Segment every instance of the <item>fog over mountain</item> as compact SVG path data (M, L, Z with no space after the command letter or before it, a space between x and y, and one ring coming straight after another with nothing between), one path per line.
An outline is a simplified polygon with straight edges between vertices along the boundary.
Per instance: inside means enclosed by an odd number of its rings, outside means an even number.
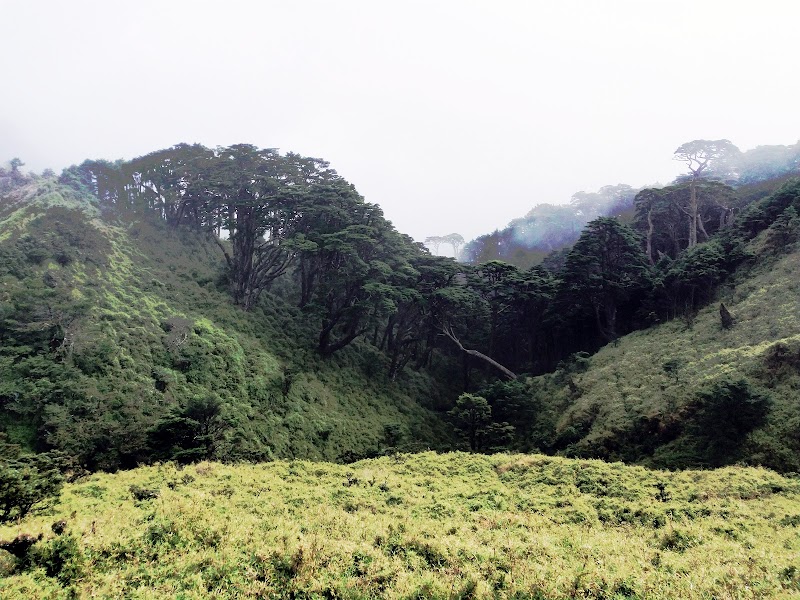
M623 183L636 187L672 180L682 167L671 160L674 149L690 139L729 139L744 151L760 144L794 144L800 136L797 96L795 31L800 5L777 0L758 3L710 1L694 5L630 2L495 3L451 1L394 5L361 1L285 3L119 2L33 0L27 3L3 1L0 63L6 82L0 98L0 162L19 155L32 170L60 169L88 158L128 159L181 142L218 146L244 142L325 158L369 200L380 204L398 229L418 239L457 231L467 240L506 225L541 203L566 204L576 191Z

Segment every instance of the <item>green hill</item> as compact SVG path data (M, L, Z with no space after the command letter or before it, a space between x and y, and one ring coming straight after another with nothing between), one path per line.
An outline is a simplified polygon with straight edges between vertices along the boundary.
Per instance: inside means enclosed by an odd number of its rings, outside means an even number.
M62 450L81 468L111 470L167 459L262 460L296 458L348 461L396 450L459 448L450 422L462 429L475 449L511 449L640 463L661 468L710 467L741 462L800 472L800 408L798 404L800 337L795 220L789 218L800 188L791 182L771 195L753 199L738 223L718 235L738 236L735 245L718 236L666 264L637 309L621 305L629 322L669 316L663 302L688 302L669 320L617 339L592 357L579 352L548 374L500 384L488 364L464 361L442 333L453 334L507 363L550 351L541 341L552 334L560 345L596 344L597 333L584 305L587 295L573 296L565 275L562 282L540 270L526 274L494 262L431 291L404 289L411 301L397 300L388 330L408 338L425 361L389 376L391 360L378 336L382 325L325 359L316 348L319 315L288 301L296 291L291 280L278 279L248 312L232 304L222 253L210 234L122 211L76 189L41 178L6 194L0 209L0 252L4 271L0 280L0 431L25 450ZM469 425L445 414L465 388L487 397L492 419ZM734 317L732 327L721 326L719 300ZM713 286L728 273L721 289Z
M557 269L523 271L497 261L473 268L432 256L398 232L321 161L240 146L215 151L179 146L126 164L95 162L66 170L61 180L20 176L0 192L0 518L0 593L3 598L73 597L472 598L640 598L793 597L800 593L798 551L800 444L800 300L798 295L800 182L753 188L736 221L728 219L706 241L651 260L668 238L654 236L646 253L636 233L612 218L593 220ZM296 261L274 278L260 279L247 269L275 256ZM669 205L685 188L649 196L666 225ZM222 230L251 217L257 204L260 222L227 240ZM468 447L487 454L407 453ZM312 162L314 182L291 180ZM510 449L562 456L489 454ZM173 172L181 159L189 165L184 175Z
M0 426L12 441L31 449L55 448L66 452L91 469L129 468L152 456L152 429L182 416L175 412L209 398L221 409L226 429L207 447L210 456L254 460L298 457L337 460L377 454L389 447L437 447L449 439L447 429L430 408L440 406L444 387L418 371L404 374L401 385L386 378L385 357L366 343L347 349L326 360L313 351L313 329L306 314L273 295L266 295L258 307L246 313L232 304L220 276L223 270L222 254L208 236L144 219L124 218L74 189L45 180L25 186L6 196L0 207L0 319L4 323L0 353Z
M697 312L625 336L590 357L584 355L563 364L557 372L528 381L532 394L542 399L541 427L547 431L534 443L572 455L641 462L657 467L714 466L740 461L763 465L783 471L800 471L800 285L796 274L800 271L800 252L792 244L775 249L769 242L772 232L766 231L753 239L745 250L751 257L717 293L717 300ZM721 301L736 321L730 328L723 327L720 314Z
M111 474L94 474L66 487L59 503L18 524L0 527L0 540L8 541L21 534L44 537L18 559L0 551L0 594L4 598L476 598L557 599L566 598L788 598L800 595L800 537L800 481L758 468L728 468L712 471L659 472L618 464L537 456L422 453L369 460L346 466L306 461L278 461L267 464L231 466L205 462L179 469L167 464Z

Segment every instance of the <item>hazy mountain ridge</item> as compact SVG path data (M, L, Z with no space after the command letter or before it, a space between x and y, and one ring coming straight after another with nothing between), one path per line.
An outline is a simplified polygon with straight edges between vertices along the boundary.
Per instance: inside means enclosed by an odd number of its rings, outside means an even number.
M529 268L542 262L559 264L559 253L564 254L579 237L586 224L600 216L612 216L628 223L633 222L636 196L642 191L664 188L663 183L635 188L625 184L605 185L595 192L578 191L564 204L539 203L524 216L513 220L504 228L480 236L466 244L460 258L471 265L499 259L521 268ZM797 175L800 171L800 142L792 146L763 145L744 152L733 146L728 154L705 171L704 176L707 180L722 182L740 190L740 195L745 206L751 189L757 189L766 183ZM690 178L682 174L669 185L678 185L688 182Z

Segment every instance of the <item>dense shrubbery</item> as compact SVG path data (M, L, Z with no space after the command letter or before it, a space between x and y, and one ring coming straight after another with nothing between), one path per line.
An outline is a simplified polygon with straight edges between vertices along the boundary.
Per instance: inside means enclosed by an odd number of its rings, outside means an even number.
M262 465L224 465L204 462L193 466L166 464L113 474L95 474L65 488L62 501L50 515L32 515L21 524L26 536L15 545L23 559L14 561L0 549L1 588L5 598L72 595L172 597L176 595L225 598L302 597L456 598L462 592L474 598L607 598L622 597L697 598L722 597L741 589L756 590L766 598L796 593L798 502L800 487L795 479L764 470L738 467L709 471L663 472L625 465L540 456L420 453L397 454L350 465L300 461L277 461ZM19 536L20 525L0 527L0 541Z
M5 434L0 434L0 523L23 518L35 507L57 498L64 482L62 471L66 466L67 462L63 456L57 453L45 453L22 455L18 446L7 443Z

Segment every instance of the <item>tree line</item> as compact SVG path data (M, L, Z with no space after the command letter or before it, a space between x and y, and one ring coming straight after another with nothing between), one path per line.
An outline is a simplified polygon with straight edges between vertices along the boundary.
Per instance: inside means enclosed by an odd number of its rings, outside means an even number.
M156 220L159 233L188 229L211 238L225 268L218 283L241 310L260 315L267 296L275 296L298 307L280 318L303 319L302 345L310 329L315 350L325 359L356 344L383 359L370 364L371 373L382 367L388 384L403 385L412 369L461 378L460 388L469 393L450 414L473 450L499 448L533 422L534 398L520 375L554 371L566 373L587 353L633 330L680 316L690 322L697 310L714 298L715 288L742 262L750 259L747 242L766 230L764 249L778 253L797 240L800 227L800 182L788 180L781 188L775 180L733 188L709 175L721 171L722 156L713 157L699 174L663 188L641 190L634 196L632 224L607 216L591 220L570 249L551 255L544 264L525 269L499 260L470 266L437 255L395 230L376 205L367 202L323 160L243 145L212 149L181 144L129 161L87 161L62 172L60 183L95 195L99 209L127 224L138 219ZM59 284L57 272L36 270L51 258L61 265L90 260L105 269L109 242L65 207L48 210L49 219L34 220L23 234L0 247L0 263L8 273L29 283L0 308L0 365L10 376L0 381L0 400L5 410L33 418L43 439L93 468L112 468L155 457L191 459L216 455L221 423L219 400L201 397L168 413L138 416L138 399L169 392L179 374L206 386L212 352L217 375L231 368L213 335L203 345L189 323L170 319L162 323L167 354L161 362L175 371L152 365L152 381L120 380L112 403L99 401L76 382L103 374L119 358L111 340L76 349L76 324L92 311L87 299ZM37 179L20 173L21 160L0 174L4 186L19 186ZM282 395L293 385L287 373ZM447 400L438 407L442 412L452 406ZM256 449L246 456L266 457ZM78 200L86 196L67 189ZM179 344L188 337L199 343Z
M575 243L586 224L601 216L613 216L627 222L633 218L638 193L646 191L652 196L665 185L656 184L637 189L627 184L605 185L595 192L578 191L564 204L539 203L523 217L511 221L507 227L479 237L466 244L461 256L464 261L474 264L495 260L502 260L525 268L551 259L548 254L563 249L561 260L571 245ZM709 237L703 230L710 215L709 202L700 188L712 181L737 189L754 186L762 182L797 174L800 167L800 142L791 146L765 145L743 152L727 140L696 140L682 145L672 156L687 165L687 171L666 188L681 186L686 197L678 208L676 202L671 202L673 209L679 211L703 211L703 218L695 223L695 238L692 245L699 239L705 241ZM715 199L721 203L713 217L732 219L737 207L721 194ZM700 206L691 202L692 189L701 194L696 199ZM719 213L725 207L727 212Z

